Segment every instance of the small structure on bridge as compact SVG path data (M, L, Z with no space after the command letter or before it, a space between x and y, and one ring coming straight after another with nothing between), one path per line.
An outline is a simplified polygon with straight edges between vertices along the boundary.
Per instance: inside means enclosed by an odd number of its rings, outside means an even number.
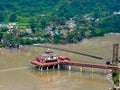
M33 60L31 62L34 66L34 68L42 71L43 70L56 69L56 68L59 69L64 68L62 67L66 65L61 64L61 61L68 61L66 62L70 61L70 59L64 56L57 56L59 55L55 53L49 49L44 52L45 53L39 54L41 55L37 57Z

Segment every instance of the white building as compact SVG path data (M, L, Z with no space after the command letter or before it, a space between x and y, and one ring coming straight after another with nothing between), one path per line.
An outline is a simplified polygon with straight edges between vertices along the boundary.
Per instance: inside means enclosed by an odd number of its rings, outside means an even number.
M76 26L75 22L71 17L70 20L69 19L66 23L69 28L74 28Z
M112 13L114 14L120 14L120 11L116 12L116 11Z

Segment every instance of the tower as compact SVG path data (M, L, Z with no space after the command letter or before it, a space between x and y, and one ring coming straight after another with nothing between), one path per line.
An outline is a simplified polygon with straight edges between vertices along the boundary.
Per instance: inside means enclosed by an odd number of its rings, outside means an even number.
M119 44L114 44L113 47L113 53L112 62L113 64L117 64L118 62L118 50Z

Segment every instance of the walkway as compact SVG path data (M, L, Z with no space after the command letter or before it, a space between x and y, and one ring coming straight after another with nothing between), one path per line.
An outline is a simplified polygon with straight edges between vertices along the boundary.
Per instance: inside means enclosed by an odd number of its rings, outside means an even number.
M59 63L72 66L79 66L86 67L97 68L106 69L110 69L115 70L120 69L118 66L114 66L103 64L96 64L83 62L78 62L70 61L64 60L66 61L62 61Z

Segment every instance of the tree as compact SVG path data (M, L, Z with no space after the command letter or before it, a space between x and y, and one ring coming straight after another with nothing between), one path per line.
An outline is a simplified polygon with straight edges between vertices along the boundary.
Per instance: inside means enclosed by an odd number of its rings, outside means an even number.
M94 35L97 36L101 36L105 33L101 32L103 31L98 28L97 28L93 31L95 32Z
M37 21L36 19L37 24L37 28L40 29L41 27L42 31L46 26L48 26L50 21L49 20L50 17L45 16L47 17L44 16L42 17L37 17Z
M0 33L0 42L2 38L3 37L3 33Z
M37 23L35 19L31 19L29 23L30 25L30 27L32 31L32 33L35 33L35 30L37 26Z
M2 11L0 11L0 22L3 22L5 17L4 16L4 15Z
M10 15L10 20L8 21L12 22L16 22L17 18L17 15L14 13Z
M40 22L41 29L42 27L44 29L47 25L47 20L46 19L41 19Z
M86 30L85 35L86 39L87 38L91 37L91 30Z
M76 38L76 34L73 32L67 34L69 35L67 36L69 44L70 43L75 43L77 41Z
M61 17L56 15L53 15L51 19L53 20L51 21L58 25L65 25L66 21L66 18L65 17Z
M0 32L7 32L8 30L8 28L6 27L1 27L0 30Z

